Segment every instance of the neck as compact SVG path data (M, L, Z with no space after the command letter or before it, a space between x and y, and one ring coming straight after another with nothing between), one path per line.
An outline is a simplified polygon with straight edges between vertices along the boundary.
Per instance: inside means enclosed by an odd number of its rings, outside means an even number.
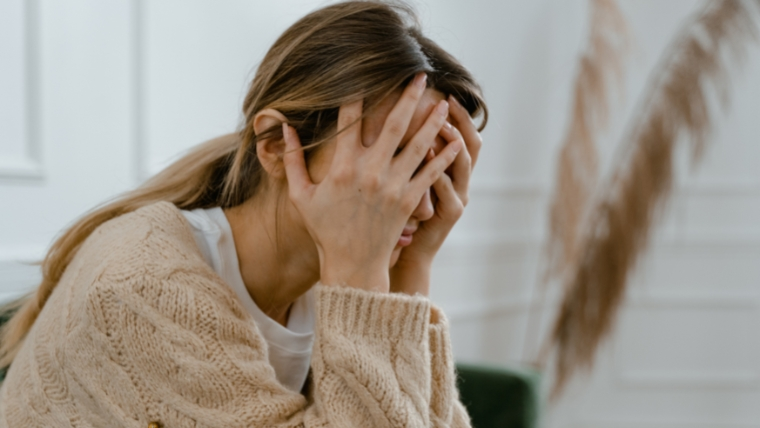
M283 325L287 324L289 310L295 300L313 286L319 280L319 261L315 245L306 231L296 225L291 214L293 209L288 203L278 206L277 199L262 194L239 206L224 210L232 231L239 262L242 279L249 293L258 307L271 318Z

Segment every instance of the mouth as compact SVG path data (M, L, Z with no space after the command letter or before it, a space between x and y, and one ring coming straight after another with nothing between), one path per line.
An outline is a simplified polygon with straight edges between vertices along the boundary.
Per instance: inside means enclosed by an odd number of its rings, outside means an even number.
M413 234L418 229L414 226L406 226L403 231L397 243L397 247L405 247L411 244L413 239Z

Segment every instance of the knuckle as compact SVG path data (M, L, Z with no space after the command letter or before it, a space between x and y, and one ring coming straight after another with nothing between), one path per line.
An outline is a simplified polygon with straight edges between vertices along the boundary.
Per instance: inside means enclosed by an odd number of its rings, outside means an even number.
M483 142L482 136L479 132L475 132L472 144L478 148L482 146Z
M388 135L396 139L401 139L404 135L406 131L404 126L400 122L397 118L391 116L386 124L387 130Z
M415 209L419 202L419 200L414 198L410 195L406 195L401 201L401 203L400 203L402 211L407 212L411 212Z
M424 156L427 152L428 151L428 147L423 144L419 142L412 142L410 148L411 151L415 158L420 158Z
M376 192L382 189L383 187L382 183L383 181L379 175L374 173L369 173L362 176L361 187L371 192Z
M472 162L472 157L469 152L470 151L464 150L463 151L462 155L464 156L464 160L467 166L471 166ZM465 147L467 146L462 146Z
M461 203L457 203L455 207L452 210L452 216L457 219L461 218L464 212L464 205Z
M442 173L444 168L439 165L437 165L433 168L431 168L426 171L425 177L426 181L430 182L431 183L435 182L440 176Z
M343 166L337 166L333 169L332 173L333 179L336 183L344 184L353 181L354 174L353 169L349 166L345 165Z

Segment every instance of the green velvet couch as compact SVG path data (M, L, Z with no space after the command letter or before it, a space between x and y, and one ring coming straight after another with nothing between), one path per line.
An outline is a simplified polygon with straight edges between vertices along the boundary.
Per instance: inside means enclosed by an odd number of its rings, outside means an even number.
M459 363L457 367L458 376L457 381L461 401L466 407L471 418L473 428L533 428L538 426L539 406L539 391L540 377L537 372L530 370L524 370L490 366L467 364Z

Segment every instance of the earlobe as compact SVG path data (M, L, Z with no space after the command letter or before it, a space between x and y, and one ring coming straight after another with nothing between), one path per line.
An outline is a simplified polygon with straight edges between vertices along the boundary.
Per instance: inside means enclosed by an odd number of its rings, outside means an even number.
M283 155L285 148L285 143L279 132L273 133L278 137L267 137L263 135L267 134L272 129L277 130L281 129L282 123L287 122L287 118L279 111L272 109L264 109L256 114L253 120L254 133L258 136L263 136L262 138L257 138L256 148L256 152L262 166L272 178L283 179L285 176L283 160Z

